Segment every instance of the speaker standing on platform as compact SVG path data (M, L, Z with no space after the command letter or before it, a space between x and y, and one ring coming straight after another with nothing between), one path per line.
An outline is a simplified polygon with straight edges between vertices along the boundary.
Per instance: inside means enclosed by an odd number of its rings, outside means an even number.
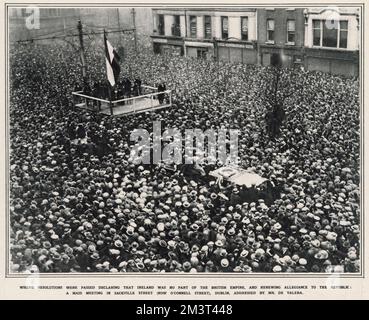
M166 89L165 83L160 83L162 84L159 84L158 88L158 92L164 92L160 94L158 94L158 99L160 104L162 104L164 101L165 94L164 93Z

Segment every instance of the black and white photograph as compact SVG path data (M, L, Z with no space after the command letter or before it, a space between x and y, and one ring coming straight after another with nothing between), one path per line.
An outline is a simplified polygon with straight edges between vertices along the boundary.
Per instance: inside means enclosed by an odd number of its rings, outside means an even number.
M7 170L8 274L13 275L48 274L142 273L271 275L282 274L362 274L362 171L361 80L362 8L344 5L310 6L207 5L179 6L174 4L158 6L92 6L20 5L8 8L7 89Z

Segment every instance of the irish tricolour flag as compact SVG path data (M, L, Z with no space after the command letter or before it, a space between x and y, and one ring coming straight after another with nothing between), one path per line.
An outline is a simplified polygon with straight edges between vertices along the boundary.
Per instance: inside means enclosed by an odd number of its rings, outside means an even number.
M106 61L107 77L109 82L112 87L114 87L118 79L119 73L120 73L120 69L119 62L120 58L118 54L115 49L107 39L105 32L104 33L105 55Z

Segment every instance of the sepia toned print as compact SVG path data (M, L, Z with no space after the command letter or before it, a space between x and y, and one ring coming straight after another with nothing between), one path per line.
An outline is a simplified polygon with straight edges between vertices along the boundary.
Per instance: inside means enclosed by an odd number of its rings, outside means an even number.
M10 274L49 273L242 273L320 273L361 273L360 145L360 94L359 63L361 11L359 7L209 7L71 8L35 7L9 8L9 170Z

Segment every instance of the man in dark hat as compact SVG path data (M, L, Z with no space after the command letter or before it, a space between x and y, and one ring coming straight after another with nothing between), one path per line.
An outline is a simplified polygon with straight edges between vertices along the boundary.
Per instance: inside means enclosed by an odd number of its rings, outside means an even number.
M160 83L158 87L158 92L161 94L158 94L158 96L159 104L163 104L165 96L165 94L161 92L165 92L166 90L166 86L164 82L162 83Z
M131 90L132 85L130 80L128 78L124 78L123 82L124 90L124 95L126 98L130 98L132 93L131 92L132 88ZM131 103L128 100L127 104Z

